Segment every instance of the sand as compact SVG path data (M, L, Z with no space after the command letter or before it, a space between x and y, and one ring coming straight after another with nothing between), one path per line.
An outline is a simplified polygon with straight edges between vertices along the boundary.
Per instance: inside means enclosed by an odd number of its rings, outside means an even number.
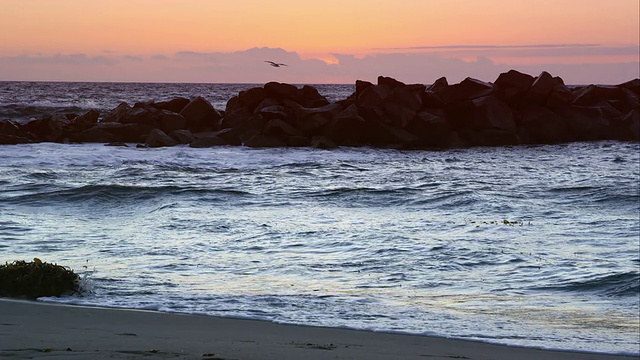
M258 359L298 360L329 359L510 359L604 359L637 359L640 357L588 353L553 351L433 337L380 333L342 329L274 324L270 322L131 310L109 309L1 299L0 304L0 359L207 359L241 360Z

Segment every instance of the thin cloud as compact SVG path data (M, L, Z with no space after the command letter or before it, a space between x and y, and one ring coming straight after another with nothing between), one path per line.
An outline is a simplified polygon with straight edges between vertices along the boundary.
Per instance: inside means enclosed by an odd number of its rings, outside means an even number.
M505 45L481 45L465 44L447 45L425 46L398 47L384 48L373 48L373 50L418 50L461 49L488 50L486 49L524 49L531 48L535 49L544 48L554 48L577 47L593 47L600 46L600 44L590 43L570 43L568 44L527 44Z

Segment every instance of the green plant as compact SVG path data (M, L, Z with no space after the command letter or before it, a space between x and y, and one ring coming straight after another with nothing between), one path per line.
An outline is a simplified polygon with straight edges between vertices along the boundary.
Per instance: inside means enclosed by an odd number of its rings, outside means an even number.
M43 262L39 258L34 258L32 262L16 261L4 265L0 265L0 296L7 297L24 297L33 299L45 296L59 296L65 293L79 292L79 276L71 269L55 264Z

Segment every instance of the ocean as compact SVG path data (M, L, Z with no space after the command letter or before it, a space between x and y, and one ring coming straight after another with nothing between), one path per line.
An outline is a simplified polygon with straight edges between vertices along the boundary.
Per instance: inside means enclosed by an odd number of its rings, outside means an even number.
M39 259L70 267L83 277L84 294L38 299L42 301L268 320L275 322L430 335L545 348L640 354L640 143L592 142L557 145L480 148L440 151L410 151L347 147L330 150L306 148L258 149L228 146L200 149L181 146L166 148L107 147L100 144L59 144L47 143L0 146L0 262ZM93 107L104 113L122 102L160 101L178 97L204 96L220 111L232 96L257 84L181 84L0 82L0 118L21 121L59 111L81 113ZM331 102L344 99L354 91L354 85L316 85Z

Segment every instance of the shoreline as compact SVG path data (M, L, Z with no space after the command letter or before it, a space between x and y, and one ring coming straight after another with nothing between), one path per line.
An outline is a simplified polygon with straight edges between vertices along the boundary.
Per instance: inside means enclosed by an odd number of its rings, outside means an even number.
M172 313L144 310L105 308L0 298L0 357L10 359L50 357L81 359L126 359L149 358L241 360L248 359L418 359L557 359L561 360L582 359L604 360L611 359L639 359L640 355L612 354L544 349L504 345L467 340L431 336L376 332L361 330L282 324L267 321Z

